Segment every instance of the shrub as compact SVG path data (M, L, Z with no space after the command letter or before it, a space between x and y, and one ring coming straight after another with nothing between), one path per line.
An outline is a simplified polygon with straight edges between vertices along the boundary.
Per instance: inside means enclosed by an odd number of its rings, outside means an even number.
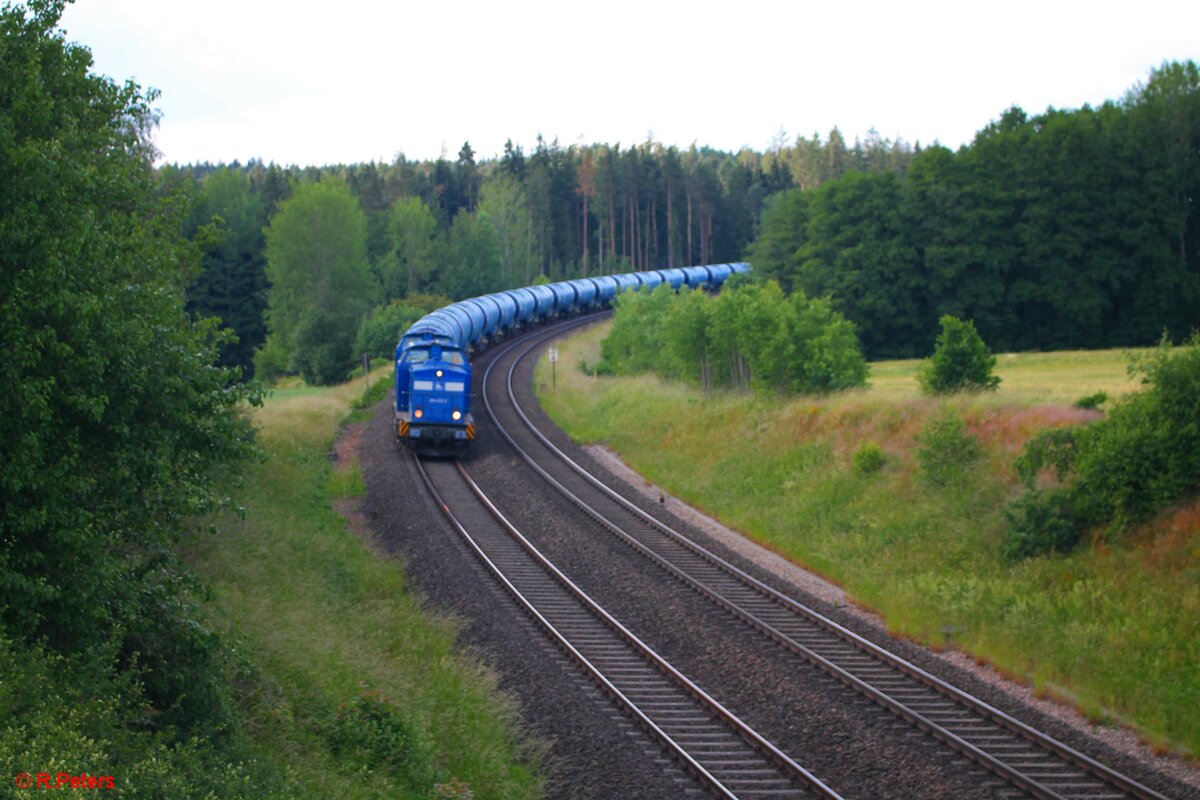
M1001 555L1008 560L1015 561L1045 552L1068 552L1076 547L1082 535L1077 513L1072 505L1070 495L1061 489L1045 492L1036 489L1028 492L1005 508L1010 526L1001 545Z
M374 308L365 315L359 326L354 343L354 356L360 358L362 353L367 353L373 358L391 358L402 334L414 323L428 312L420 308L398 300L387 305Z
M1200 333L1174 353L1165 341L1150 356L1132 361L1130 374L1141 374L1146 388L1117 402L1107 417L1084 428L1051 430L1031 439L1015 463L1027 493L1009 507L1010 525L1003 548L1012 559L1075 546L1088 527L1107 526L1113 533L1149 517L1168 504L1200 489ZM1052 492L1040 492L1035 485L1040 472L1050 468L1067 484Z
M930 417L917 437L918 444L917 453L920 477L923 482L936 486L945 486L961 481L969 469L980 457L981 450L977 440L966 432L965 422L950 407L942 406L936 414Z
M938 336L934 353L917 378L925 394L943 394L965 391L993 390L1000 384L1000 378L992 374L996 359L977 332L972 321L963 321L951 315L945 315L940 319L941 331Z
M857 474L866 475L880 471L885 464L887 459L881 447L874 442L867 441L862 443L852 456L852 465Z
M377 691L367 691L360 695L351 703L340 708L326 735L331 752L344 760L349 759L372 771L384 769L397 771L409 785L427 790L432 786L431 754L421 740L415 727L394 701Z
M853 324L838 313L827 299L810 299L799 291L787 298L777 283L730 283L717 298L685 289L676 294L664 283L651 292L628 292L618 297L612 330L602 344L601 372L631 373L652 371L666 378L681 378L705 387L750 388L765 392L820 393L861 386L866 382L867 369Z
M347 331L332 317L316 311L300 320L294 335L295 350L292 355L293 364L309 385L331 385L343 381L355 364L351 354L352 342Z
M1101 391L1079 398L1074 404L1075 408L1086 409L1097 409L1110 399L1106 392Z

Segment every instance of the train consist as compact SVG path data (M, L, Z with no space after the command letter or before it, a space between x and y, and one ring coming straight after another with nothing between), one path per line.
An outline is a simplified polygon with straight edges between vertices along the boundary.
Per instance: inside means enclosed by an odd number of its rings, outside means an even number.
M471 371L469 355L515 332L535 325L608 306L619 292L654 288L664 283L677 290L682 287L717 289L734 273L747 272L750 267L744 263L666 269L580 279L504 291L464 300L431 312L406 330L395 350L395 427L398 438L415 449L426 451L464 450L475 437L476 428L471 411Z

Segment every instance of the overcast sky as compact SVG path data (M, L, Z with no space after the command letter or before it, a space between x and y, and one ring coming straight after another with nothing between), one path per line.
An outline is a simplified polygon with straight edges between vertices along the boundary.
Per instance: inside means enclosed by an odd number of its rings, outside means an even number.
M840 128L849 142L874 127L885 137L957 147L1014 103L1031 113L1116 99L1165 60L1200 60L1200 1L1074 2L873 2L657 2L653 0L605 0L586 4L560 0L424 2L357 0L318 3L227 0L187 3L164 0L76 0L62 18L68 39L90 47L98 72L160 90L161 125L156 140L164 161L180 163L258 159L286 164L317 165L332 163L436 158L444 150L452 161L467 139L479 158L496 156L508 137L530 151L539 133L563 143L638 143L649 137L670 144L765 150L782 129L789 138Z

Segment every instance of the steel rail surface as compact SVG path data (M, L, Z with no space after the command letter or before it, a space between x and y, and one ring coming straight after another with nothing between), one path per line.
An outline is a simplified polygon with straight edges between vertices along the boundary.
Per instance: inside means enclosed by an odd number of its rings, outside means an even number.
M730 738L742 740L776 765L788 779L799 781L796 792L826 800L841 800L840 796L722 706L628 630L583 592L535 548L501 513L472 479L460 461L455 463L459 476L477 501L542 571L547 581L559 586L578 602L581 611L597 619L651 666L665 680L681 688L697 704L720 721ZM750 786L738 794L729 786L737 787L737 777L721 779L713 770L701 763L702 756L697 756L668 732L626 692L617 686L595 659L591 659L528 598L528 586L524 593L480 543L451 508L421 460L415 459L418 470L429 492L472 552L516 600L572 659L582 666L587 673L692 772L723 798L753 797L753 784L762 781L762 777L749 780ZM736 772L745 772L744 766Z
M534 425L517 400L512 383L516 367L534 348L573 325L549 331L518 353L508 371L506 385L508 401L525 426L557 459L620 507L740 583L890 667L1013 734L1053 754L1113 788L1139 800L1168 800L1162 795L935 676L765 584L654 518L620 495L562 452ZM495 427L528 464L561 493L631 545L679 579L830 674L1007 781L1041 800L1071 800L1075 798L1115 798L1078 784L1051 788L910 706L916 703L898 700L778 629L775 625L725 597L631 536L548 473L515 439L498 418L488 396L487 385L495 365L519 345L514 342L489 365L484 377L484 402ZM1085 793L1063 794L1055 788L1074 788ZM1061 783L1068 776L1050 775Z

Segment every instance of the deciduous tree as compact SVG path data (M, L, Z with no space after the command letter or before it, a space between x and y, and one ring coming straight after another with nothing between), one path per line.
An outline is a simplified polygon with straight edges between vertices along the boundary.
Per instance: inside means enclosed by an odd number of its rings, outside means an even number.
M362 315L373 304L377 289L366 259L366 220L357 200L342 181L328 177L320 182L301 185L282 206L266 231L268 271L272 285L268 295L268 344L263 348L275 358L285 353L289 368L302 372L308 381L323 384L342 379L352 364L351 346Z

